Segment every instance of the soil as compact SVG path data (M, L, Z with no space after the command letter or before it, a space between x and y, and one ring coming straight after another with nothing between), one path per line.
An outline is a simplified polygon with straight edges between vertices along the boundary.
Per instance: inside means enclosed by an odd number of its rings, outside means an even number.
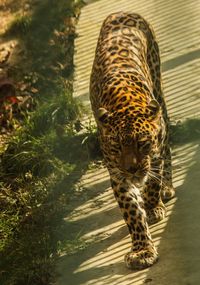
M6 143L12 135L12 133L16 128L20 127L20 122L14 119L21 120L22 118L22 112L27 112L34 106L31 96L34 92L34 88L29 84L25 84L24 72L19 65L19 62L24 61L24 70L25 68L25 62L27 62L27 58L25 56L25 50L23 45L15 33L8 33L8 31L15 20L25 16L30 16L33 10L38 4L36 0L22 1L16 0L17 1L9 0L2 0L0 3L0 16L1 20L0 25L0 97L0 153L6 148ZM14 75L18 69L18 76Z

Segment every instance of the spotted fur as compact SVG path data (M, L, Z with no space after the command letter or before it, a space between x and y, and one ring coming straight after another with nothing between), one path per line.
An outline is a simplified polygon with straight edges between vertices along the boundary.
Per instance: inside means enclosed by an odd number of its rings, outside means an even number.
M150 266L157 261L158 255L150 234L148 224L156 222L164 218L165 214L165 207L161 199L170 199L174 194L172 183L170 150L168 140L168 129L169 121L162 90L161 79L159 49L151 26L139 15L120 12L108 16L102 26L99 37L91 77L90 94L91 104L98 128L100 142L106 165L110 174L111 184L115 196L129 230L132 240L132 250L124 256L126 264L129 268L138 269Z

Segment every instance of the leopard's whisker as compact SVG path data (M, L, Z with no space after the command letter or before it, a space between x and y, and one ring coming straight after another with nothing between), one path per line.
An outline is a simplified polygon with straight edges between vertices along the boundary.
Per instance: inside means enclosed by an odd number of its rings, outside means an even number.
M161 170L165 173L170 173L172 172L165 169ZM151 170L154 170L157 171L161 169L157 168L151 168Z

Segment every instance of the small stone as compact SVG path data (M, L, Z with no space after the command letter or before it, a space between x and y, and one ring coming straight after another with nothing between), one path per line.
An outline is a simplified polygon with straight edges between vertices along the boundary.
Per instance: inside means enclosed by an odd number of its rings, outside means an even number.
M36 93L38 93L38 89L37 89L33 87L31 87L31 92L35 94Z
M10 51L6 50L5 50L1 52L0 55L0 62L1 64L5 63L8 59L10 55Z
M30 4L26 3L24 6L24 9L25 11L30 10Z
M154 280L152 278L148 278L144 280L145 285L146 284L151 282L152 281Z
M11 42L10 44L10 48L14 48L16 45L16 43L15 42Z

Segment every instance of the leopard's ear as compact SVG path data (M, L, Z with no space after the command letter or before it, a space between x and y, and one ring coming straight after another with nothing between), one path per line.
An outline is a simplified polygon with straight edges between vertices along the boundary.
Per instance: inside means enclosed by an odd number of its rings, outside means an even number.
M97 111L96 116L98 120L101 124L106 125L108 123L109 119L109 112L104 108L99 108Z
M147 113L150 120L154 120L158 118L160 115L160 106L158 102L154 99L152 99L146 108L146 113Z

